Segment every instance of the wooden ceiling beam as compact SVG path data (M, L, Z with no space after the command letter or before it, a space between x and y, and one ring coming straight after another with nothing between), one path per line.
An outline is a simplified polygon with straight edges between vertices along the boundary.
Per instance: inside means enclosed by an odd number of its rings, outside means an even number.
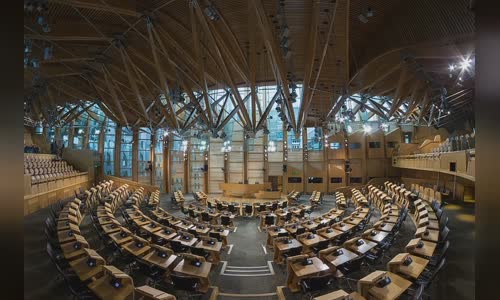
M201 45L199 31L196 20L196 16L195 7L192 5L190 5L190 10L189 10L191 26L192 36L194 48L195 57L197 60L198 71L200 75L202 89L201 90L204 100L207 113L207 117L209 121L207 125L212 129L214 125L211 106L210 105L208 94L208 86L205 74L205 64L204 59L201 52Z
M288 86L288 80L286 77L286 73L287 73L283 57L276 41L273 36L269 22L261 0L250 0L254 4L254 8L257 16L257 24L258 24L263 36L269 58L272 63L272 68L278 80L278 85L281 85L283 93L285 97L284 102L286 104L288 121L294 130L297 131L297 127L293 105L290 98L290 92Z
M306 48L304 60L305 61L304 68L304 75L302 91L302 101L299 112L298 119L298 127L301 128L305 119L305 115L308 114L306 110L308 106L307 102L308 102L310 98L309 95L315 91L310 87L310 85L314 68L314 64L316 51L316 47L318 43L317 39L318 35L319 11L320 9L319 0L314 0L310 2L311 8L311 14L309 17L309 32L306 37L307 41L303 41Z

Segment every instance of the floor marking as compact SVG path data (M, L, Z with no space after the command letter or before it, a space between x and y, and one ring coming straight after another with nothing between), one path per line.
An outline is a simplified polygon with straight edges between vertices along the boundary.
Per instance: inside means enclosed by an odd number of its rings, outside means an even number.
M272 261L268 261L269 271L270 269L271 274L275 275L273 274L275 274L274 270L272 266Z
M276 294L276 292L271 293L253 294L241 294L225 293L219 292L219 294L217 294L221 296L234 297L260 297L275 296Z
M267 254L267 250L265 246L261 244L261 246L263 249L265 254Z
M233 233L236 232L237 228L238 227L235 227Z
M233 248L233 246L235 245L231 244L229 245L229 249L227 253L228 255L232 253L231 252Z
M265 269L242 269L244 270L240 269L235 270L231 269L226 269L226 275L228 272L245 273L257 273L261 272L266 271L267 274L268 269L266 265Z
M267 268L268 266L266 265L264 266L247 266L249 267L245 266L227 266L227 268L238 269L258 269Z

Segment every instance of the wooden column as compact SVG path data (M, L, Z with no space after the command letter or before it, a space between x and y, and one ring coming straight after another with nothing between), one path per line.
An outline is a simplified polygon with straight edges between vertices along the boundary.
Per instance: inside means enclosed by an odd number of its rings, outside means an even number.
M122 128L121 126L117 124L116 129L115 136L114 163L114 176L115 176L119 177L121 173L120 174L121 164L120 156L121 150L121 146Z
M134 181L138 181L138 167L139 137L139 128L135 127L134 127L132 131L133 133L132 154L132 180Z

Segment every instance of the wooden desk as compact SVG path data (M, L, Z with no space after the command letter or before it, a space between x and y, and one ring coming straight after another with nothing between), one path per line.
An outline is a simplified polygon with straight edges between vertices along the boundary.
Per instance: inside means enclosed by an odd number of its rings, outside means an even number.
M92 267L88 265L89 256L87 256L68 262L75 273L80 279L81 281L85 281L94 277L103 272L103 266L105 263L103 258L101 262L100 260L96 260L96 265Z
M128 234L124 237L121 236L121 233L123 229L121 227L120 231L110 234L109 235L109 236L116 244L121 245L126 243L132 240L131 233L126 233Z
M201 242L196 245L196 248L201 248L211 253L210 257L212 263L217 264L221 261L220 255L221 257L222 242L217 242L216 241L214 245L209 244L207 241L199 241Z
M312 264L304 266L301 261L290 263L291 271L288 275L287 281L287 285L292 292L296 292L300 291L298 283L301 279L313 276L318 275L325 272L330 272L329 267L325 264L317 257L311 257Z
M310 233L314 236L313 237L312 239L307 238L307 236L304 238L298 240L304 245L303 253L308 253L312 252L312 247L319 243L320 242L325 240L326 239L317 234L314 234Z
M268 235L267 236L267 246L268 246L272 247L274 238L278 236L279 234L283 234L286 233L288 237L288 231L283 228L279 227L281 228L277 228L269 229L267 231Z
M382 221L386 223L392 223L396 224L398 220L398 217L394 216L385 216L385 215L380 218L380 221Z
M364 221L365 220L360 218L354 217L356 218L349 218L344 220L345 223L351 224L355 226L359 225L360 223Z
M343 300L347 299L352 300L367 300L357 292L353 292L349 294L343 290L339 290L330 293L313 298L313 300Z
M105 266L106 269L111 271L106 271L104 276L94 281L88 285L89 289L100 299L107 300L121 300L126 299L133 294L134 290L133 280L127 275L116 268L112 266ZM116 288L109 283L115 277L123 278L124 282L120 288Z
M334 268L335 269L339 266L352 260L358 257L359 256L355 253L345 248L339 248L340 251L341 249L343 253L340 255L336 256L334 251L323 258L325 259L327 264L331 264Z
M203 262L200 267L193 266L188 260L184 259L173 269L173 272L179 273L185 275L200 278L201 285L199 291L206 293L208 291L210 284L208 276L213 265L209 262Z
M415 238L410 241L405 248L407 252L417 255L425 257L431 257L434 253L437 244L432 242L426 241L419 238ZM422 248L417 248L416 246L420 240L424 244Z
M341 231L333 228L327 228L332 230L330 232L326 231L317 232L317 234L318 234L326 239L331 240L344 233L344 232Z
M180 257L176 255L172 255L164 257L158 255L159 251L158 250L154 250L149 253L145 255L142 259L147 262L152 264L164 270L172 270L175 265L175 263Z
M419 227L421 228L417 228L415 235L417 237L419 237L423 239L424 240L433 242L437 243L439 240L439 231L437 230L427 229L427 227ZM426 233L427 230L427 235Z
M374 286L368 289L368 294L378 300L391 300L396 299L410 287L412 283L405 279L400 276L390 272L386 272L386 276L390 277L391 283L386 286L381 288ZM378 276L377 274L383 273L386 271L375 271L359 281L363 281L367 279L370 280L369 278L374 276ZM358 290L360 284L358 281Z
M377 243L375 242L370 241L366 239L361 239L359 240L363 240L364 244L358 246L355 244L348 246L348 249L353 251L359 254L363 254L369 251L377 245Z
M378 230L387 232L391 232L393 228L396 225L393 223L387 223L378 221L374 226L374 228Z
M139 247L135 244L137 244L137 241L133 240L123 245L122 244L123 249L130 253L131 254L137 257L140 257L151 250L151 248L150 246L145 244L141 247Z
M225 183L219 183L219 188L224 191L224 196L236 196L248 198L253 198L257 192L266 190L271 188L271 182L266 182L262 184L247 184Z
M141 227L142 230L146 231L150 234L154 234L154 233L162 230L162 229L161 225L156 223L157 222L151 221L150 223ZM153 224L155 225L152 225Z
M331 227L335 229L336 229L340 231L346 232L351 230L355 225L349 223L345 223L345 221L342 227L340 223L337 223Z
M178 223L173 226L180 230L186 231L194 226L193 224L189 223L178 222Z
M404 275L408 276L416 280L424 270L430 260L406 253L400 253L388 262L387 266L387 270L394 273L400 273ZM401 262L405 259L404 258L409 255L413 261L410 265L406 266Z
M121 225L118 221L114 220L112 223L106 224L101 226L101 227L105 233L109 235L109 234L120 231L121 229L120 230Z
M192 247L193 246L198 242L198 238L192 238L188 240L181 238L180 234L179 236L176 237L171 240L173 241L177 241L186 246Z
M274 242L274 250L275 248L274 255L274 261L279 264L284 262L284 258L283 258L282 254L290 250L290 249L299 247L303 246L298 240L294 239L289 239L290 242L285 243L283 242Z
M378 232L374 235L368 234L363 236L364 238L374 242L379 243L383 241L389 234L389 232L381 231L376 231Z
M59 243L62 244L76 240L75 239L75 234L79 234L79 230L76 232L70 229L66 230L59 231L57 232L58 238Z
M135 289L134 300L174 300L177 298L176 297L170 294L164 292L160 290L158 290L147 285L143 285L145 286L137 287Z
M85 248L89 248L88 244L83 238L83 241L79 239L75 239L77 240L61 245L61 248L64 256L68 261L76 259L86 254L86 252L82 249ZM81 247L77 249L74 248L75 244L76 243L80 243Z

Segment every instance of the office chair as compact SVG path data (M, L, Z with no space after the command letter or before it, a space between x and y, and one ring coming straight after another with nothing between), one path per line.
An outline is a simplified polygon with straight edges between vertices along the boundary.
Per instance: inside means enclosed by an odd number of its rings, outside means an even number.
M364 256L358 256L358 257L352 260L337 267L337 269L345 276L341 277L341 278L345 280L352 291L352 287L350 283L351 281L355 282L360 278L356 278L360 276L354 276L354 277L351 275L359 275L362 266L364 261Z
M312 277L304 279L299 282L302 292L309 300L315 298L313 297L322 294L320 293L331 286L332 280L331 274L327 274L325 275Z
M248 215L246 216L250 215L250 217L253 213L253 207L249 204L245 204L245 212L244 210L245 215Z
M193 297L199 297L203 295L204 294L197 293L193 293L198 291L199 286L201 285L200 280L199 278L193 277L181 276L173 274L171 274L170 277L172 285L175 290L188 292L185 296L186 297L182 297L182 295L175 295L177 296L179 300L185 298L189 299Z
M229 227L232 226L232 222L230 217L228 216L226 216L222 215L221 218L221 225Z
M228 207L229 212L233 214L237 214L237 209L236 209L234 204L229 204Z
M302 250L303 250L303 246L299 246L299 247L292 248L288 251L283 253L282 256L284 257L285 261L290 257L296 256L301 254Z
M439 224L440 228L444 228L448 225L449 219L448 217L443 214L441 220L440 218Z
M210 258L210 253L202 248L192 247L191 248L191 253L198 256L205 257L203 258L208 259L209 256Z
M330 240L324 240L322 241L321 241L314 246L313 245L312 249L315 254L316 254L320 253L318 252L329 247Z
M171 240L170 243L170 248L176 253L184 253L188 251L189 249L190 248L184 245L180 242L179 241L175 241Z
M215 232L209 232L209 237L214 238L215 238L220 242L222 242L222 238L220 234L221 233Z
M450 230L446 225L441 231L439 235L438 247L439 245L439 244L443 244L447 240Z
M274 225L274 216L268 215L267 217L266 215L264 222L266 226L269 226Z
M428 269L432 269L438 266L443 259L445 258L450 245L450 241L448 239L444 244L444 245L441 249L438 254L436 254L430 258L428 265Z
M73 299L96 299L95 295L94 294L76 275L64 274L63 276L64 280L70 291Z
M192 234L193 236L197 238L198 236L198 231L197 233L196 229L188 229L188 233Z

